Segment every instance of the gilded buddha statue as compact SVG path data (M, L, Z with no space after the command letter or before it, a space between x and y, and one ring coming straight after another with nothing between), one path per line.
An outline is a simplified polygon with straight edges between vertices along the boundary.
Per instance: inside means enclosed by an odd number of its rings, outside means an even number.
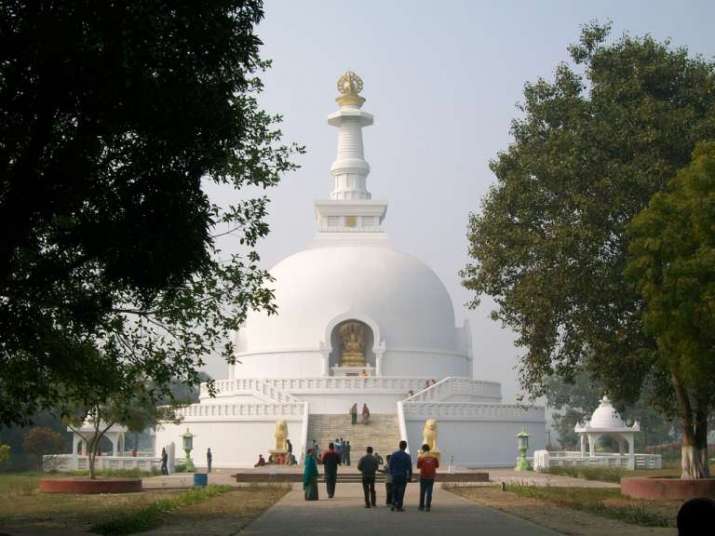
M342 351L340 361L340 366L345 367L361 367L366 365L366 361L363 350L365 337L364 336L364 326L357 322L348 322L339 327L339 333L342 346Z

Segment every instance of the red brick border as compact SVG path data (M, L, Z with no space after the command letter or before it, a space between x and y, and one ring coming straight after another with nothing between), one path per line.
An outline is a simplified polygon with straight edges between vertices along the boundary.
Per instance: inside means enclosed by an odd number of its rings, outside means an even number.
M125 493L138 492L142 491L142 481L135 479L98 480L80 479L44 479L39 481L39 491L45 493L89 494L116 493Z
M649 477L631 477L621 479L621 493L630 497L648 499L686 499L696 497L715 497L715 478L692 480L683 480L675 478Z

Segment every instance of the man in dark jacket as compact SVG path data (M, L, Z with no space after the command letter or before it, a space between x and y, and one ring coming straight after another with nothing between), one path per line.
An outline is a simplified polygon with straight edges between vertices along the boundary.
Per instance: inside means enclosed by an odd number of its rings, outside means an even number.
M410 455L405 452L407 447L407 442L403 440L399 444L399 450L394 452L390 458L389 466L390 474L392 475L393 499L392 511L404 511L403 501L407 483L412 479L412 461Z
M365 508L376 507L375 476L379 466L377 459L373 455L373 448L369 445L366 450L367 454L360 459L357 468L362 474L362 483L365 501Z
M323 454L322 459L327 490L328 497L333 498L335 492L337 477L337 469L341 462L340 457L335 450L334 443L330 442L328 447L328 451Z

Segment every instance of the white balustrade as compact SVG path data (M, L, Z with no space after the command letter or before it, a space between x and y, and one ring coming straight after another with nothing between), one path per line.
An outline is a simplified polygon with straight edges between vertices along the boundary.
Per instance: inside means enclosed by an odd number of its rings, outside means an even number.
M580 451L549 451L550 463L550 467L559 466L603 466L625 468L632 467L631 463L631 455L627 454L609 453L599 453L593 456L583 456ZM662 469L662 456L657 454L647 454L635 453L633 455L635 469Z
M511 405L465 402L431 402L403 401L404 414L406 418L448 418L457 419L461 418L508 421L515 420L522 422L533 422L540 423L544 422L544 407L524 407L516 405Z
M160 471L161 463L161 458L157 457L139 456L97 456L95 459L95 470L128 470L133 469L150 472L153 470ZM89 470L89 460L87 456L76 455L72 454L59 454L55 455L43 455L43 471L58 471L63 472Z
M294 403L254 403L208 404L204 403L198 404L193 404L176 410L176 416L182 418L216 418L245 417L276 417L297 416L302 417L306 403L302 402Z
M411 402L446 401L450 396L465 396L492 399L499 401L501 400L501 389L499 383L474 380L468 378L454 377L447 377L407 398L406 401Z

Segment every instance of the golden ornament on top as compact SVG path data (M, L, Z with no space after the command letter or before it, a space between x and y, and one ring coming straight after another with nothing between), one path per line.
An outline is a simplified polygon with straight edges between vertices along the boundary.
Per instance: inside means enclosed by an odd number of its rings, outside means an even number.
M363 81L357 74L351 71L347 71L338 79L337 88L341 95L359 95L363 88Z
M357 74L351 71L347 71L338 79L337 88L340 94L335 100L342 106L355 106L360 107L366 100L358 94L363 90L363 81Z

